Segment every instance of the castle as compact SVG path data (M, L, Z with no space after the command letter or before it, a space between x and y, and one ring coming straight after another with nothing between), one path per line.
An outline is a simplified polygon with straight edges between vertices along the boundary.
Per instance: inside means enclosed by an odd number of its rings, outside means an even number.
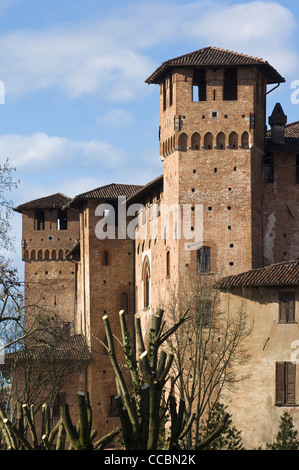
M246 390L240 385L240 399L237 403L227 398L231 411L239 416L239 426L248 437L247 444L252 447L270 440L278 421L279 414L275 383L275 363L289 364L289 356L278 357L282 342L289 351L286 338L296 339L298 308L298 270L299 222L298 215L299 189L299 122L289 124L281 106L278 102L269 118L270 131L266 127L266 95L285 79L265 60L215 47L208 47L164 62L145 82L160 86L160 158L163 163L163 173L144 186L113 183L78 195L72 199L62 194L55 194L22 204L15 209L23 217L22 257L25 263L25 295L30 304L44 292L36 285L46 285L47 301L62 318L71 336L84 336L91 351L91 359L75 386L89 390L95 422L104 433L114 427L118 421L112 399L116 393L114 374L104 347L94 337L106 342L102 316L108 314L113 331L119 332L118 311L124 309L128 323L133 330L133 313L140 313L146 331L149 315L170 301L171 289L179 287L182 278L199 270L202 276L221 279L222 300L237 305L245 298L252 315L257 315L260 328L248 343L254 361L249 364L255 375L254 360L259 357L257 388L250 391L251 400L257 400L260 419L269 424L268 431L261 431L260 423L250 430ZM269 346L263 346L269 336L273 343L273 324L277 325L282 301L286 313L293 307L292 321L285 321L287 327L270 356L260 356ZM256 289L264 289L265 303L257 298ZM268 390L260 391L261 375L265 378L263 385ZM295 386L292 406L297 404ZM243 294L246 288L251 289L251 295ZM283 381L287 379L288 372L283 372ZM265 338L258 338L264 328ZM67 389L66 398L74 391ZM292 295L279 296L282 291ZM282 400L279 406L288 404Z

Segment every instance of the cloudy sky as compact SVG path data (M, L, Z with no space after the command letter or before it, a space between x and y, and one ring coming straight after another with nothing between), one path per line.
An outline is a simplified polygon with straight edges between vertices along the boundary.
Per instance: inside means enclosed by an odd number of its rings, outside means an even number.
M299 2L295 0L262 1L172 0L161 1L133 0L0 0L0 79L5 91L0 107L0 158L3 163L7 157L16 170L15 177L20 179L19 187L11 195L15 205L40 197L58 192L71 196L112 182L144 184L162 173L162 165L159 159L158 127L159 123L158 86L145 84L145 79L165 60L208 46L215 46L267 59L286 79L286 83L268 96L268 115L277 101L281 102L289 122L299 120L299 104L292 103L292 83L299 78ZM20 214L13 217L14 232L16 236L16 258L20 257Z

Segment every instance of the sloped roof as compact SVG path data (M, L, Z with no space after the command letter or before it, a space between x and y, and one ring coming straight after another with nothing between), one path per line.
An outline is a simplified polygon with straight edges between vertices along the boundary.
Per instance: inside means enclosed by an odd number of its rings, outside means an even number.
M222 66L257 66L264 74L267 78L268 83L280 83L286 80L265 60L240 53L222 49L217 47L210 46L166 61L153 72L153 73L146 81L147 84L154 83L158 84L166 73L173 67L199 67Z
M92 190L84 193L82 193L76 196L75 199L107 199L105 198L111 199L116 198L120 196L124 196L129 197L137 191L143 187L139 185L120 184L112 183Z
M26 203L20 205L15 208L14 207L14 211L22 213L23 210L32 209L48 209L61 208L67 204L71 199L63 194L61 193L57 193L52 195L33 200Z
M282 262L257 269L250 270L243 273L222 278L217 285L218 288L223 289L229 289L239 287L251 287L266 286L270 287L281 286L299 286L299 258L294 259L296 260Z
M141 200L143 196L156 190L157 189L163 191L163 174L143 186L129 198L127 202L131 203L137 200Z
M34 347L21 350L11 353L5 355L5 364L8 364L13 361L24 361L35 360L47 362L60 361L72 361L89 362L91 359L91 354L83 335L77 334L70 337L57 343L56 348L49 348L48 346Z

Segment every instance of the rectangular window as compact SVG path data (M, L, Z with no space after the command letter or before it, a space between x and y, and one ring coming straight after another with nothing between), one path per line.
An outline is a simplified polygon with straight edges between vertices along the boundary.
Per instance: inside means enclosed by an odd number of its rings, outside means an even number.
M163 86L163 109L165 112L166 108L166 81L164 81Z
M169 84L169 105L172 106L173 102L173 84L172 79L173 81L173 77L174 76L170 75Z
M223 88L223 100L237 100L238 83L237 76L237 70L234 68L230 69L226 69L225 72Z
M197 250L197 259L199 267L200 272L210 272L211 270L211 264L210 247L207 247L205 246Z
M297 154L296 157L296 184L299 184L299 154Z
M118 415L118 413L114 396L110 396L109 399L109 416L112 417L117 417Z
M58 211L57 224L57 230L67 230L67 212L59 209Z
M276 405L294 405L296 402L295 377L296 379L296 364L291 362L276 362Z
M268 155L270 156L266 156L263 160L263 181L269 183L275 182L274 181L274 159L273 155Z
M45 228L45 221L44 210L36 210L35 215L35 230L44 230Z
M282 323L290 323L295 322L295 293L293 292L280 292L279 295L279 322Z
M209 300L205 300L200 302L199 306L198 317L198 321L201 327L208 327L211 325L212 321L212 302Z
M194 71L193 84L193 101L206 101L206 73L205 69L199 69Z

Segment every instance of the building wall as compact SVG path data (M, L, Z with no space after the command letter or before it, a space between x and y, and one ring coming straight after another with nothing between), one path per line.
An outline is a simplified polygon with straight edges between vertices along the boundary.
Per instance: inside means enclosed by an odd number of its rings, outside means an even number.
M222 399L232 417L233 423L242 433L243 445L248 449L257 449L261 446L265 447L266 443L273 440L279 429L280 417L286 409L293 417L295 428L299 428L299 413L298 409L299 397L299 383L298 362L296 373L296 406L276 406L276 362L287 362L298 359L296 355L299 329L299 288L260 288L234 289L229 293L221 293L221 299L222 309L227 309L231 315L238 315L242 307L248 318L247 322L248 326L253 326L253 332L245 341L242 346L246 349L250 357L246 363L234 369L237 373L237 378L243 378L233 389L224 393ZM296 291L295 314L295 323L279 323L279 293L285 291ZM291 355L295 353L295 358Z
M267 265L287 260L298 258L299 236L299 219L298 215L299 199L299 185L296 181L296 154L292 153L283 153L276 152L274 155L274 182L263 182L263 210L264 218L263 223L264 243L264 264Z

